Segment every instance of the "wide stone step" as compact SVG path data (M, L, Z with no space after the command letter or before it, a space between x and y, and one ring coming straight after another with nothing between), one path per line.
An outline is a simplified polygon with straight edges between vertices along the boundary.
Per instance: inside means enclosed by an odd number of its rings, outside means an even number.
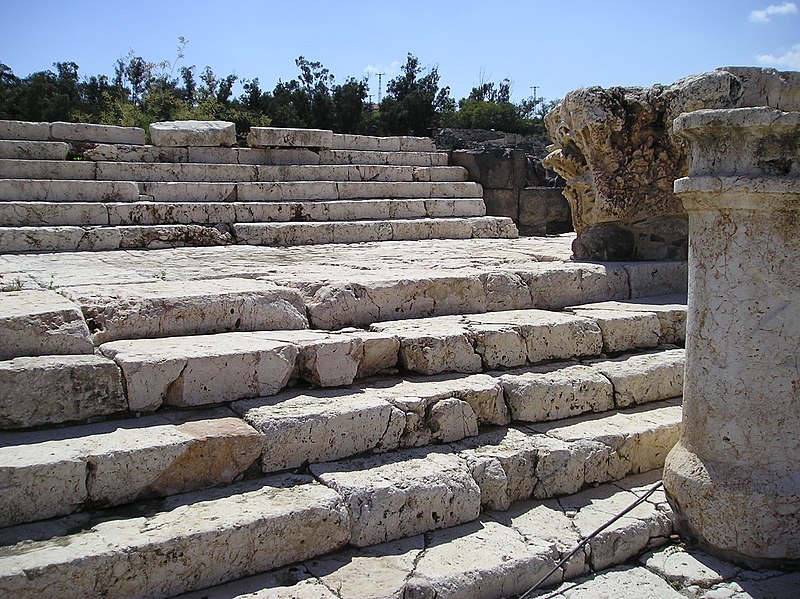
M257 245L277 245L281 246L390 241L424 240L429 239L515 238L519 234L512 220L502 217L484 217L404 219L357 221L262 223L237 223L233 225L233 233L238 243Z
M431 167L448 165L448 152L402 152L347 150L326 150L314 151L303 148L274 148L172 147L102 144L96 144L91 147L80 149L80 156L85 160L101 162L175 163L263 165L374 165Z
M373 182L351 181L281 181L275 182L213 183L151 182L140 183L140 192L156 201L240 201L244 202L257 201L336 200L406 198L482 198L482 189L479 184L470 182Z
M458 166L438 166L434 167L373 165L304 165L282 166L233 164L151 163L119 162L104 162L31 159L0 159L0 176L9 179L41 179L161 182L245 182L306 181L405 182L434 182L467 181L467 171ZM4 150L0 143L0 153Z
M231 408L264 435L262 470L267 473L311 463L330 461L366 452L425 446L432 443L448 443L477 435L482 425L508 425L513 420L519 422L545 422L586 413L595 413L672 398L682 394L683 350L667 350L583 364L563 363L503 373L499 371L472 375L369 379L346 389L288 390L269 398L259 398L234 402Z
M0 180L0 201L8 202L42 201L49 202L133 202L141 200L140 195L145 195L152 200L162 202L210 202L235 201L250 202L306 200L332 200L406 198L482 198L482 188L478 183L454 181L438 182L408 181L404 182L344 181L299 181L220 183L216 182L157 182L107 181L55 179L31 179L5 178Z
M363 135L343 134L333 133L331 140L331 148L342 150L384 151L393 152L432 152L436 150L433 140L427 137L399 136L391 136L383 137Z
M432 217L469 217L485 215L485 205L481 198L448 198L393 200L383 199L277 202L209 202L192 203L180 202L153 202L111 203L89 202L76 203L58 202L0 202L0 224L11 227L52 226L202 224L274 222L300 221L304 222L327 221L410 219Z
M310 470L316 478L342 495L350 515L350 543L356 546L367 546L473 521L483 509L506 509L515 501L532 498L546 498L570 494L589 484L617 480L629 474L649 471L662 466L666 455L678 438L681 418L680 401L676 399L616 413L578 417L547 425L499 429L447 447L414 449L311 465Z
M65 142L37 141L11 140L4 140L0 139L0 158L4 164L6 159L27 161L34 160L66 160L69 150L69 145ZM2 169L3 176L7 176L6 170Z
M5 120L0 120L0 140L15 140L46 141L51 140L116 144L145 144L145 133L143 129L136 127L125 127L85 123L61 122L36 122Z
M7 490L0 498L0 527L66 514L91 506L119 505L150 496L160 496L230 482L259 460L264 474L361 454L459 441L478 434L480 425L507 425L511 419L530 421L534 411L520 413L519 405L547 410L541 420L552 420L563 414L604 411L669 398L680 393L681 349L582 366L568 364L541 370L455 377L368 380L353 388L330 391L317 390L287 391L273 397L234 402L231 407L191 412L162 412L156 415L44 431L0 433L0 487ZM241 360L220 350L215 360L186 357L176 361L161 346L135 355L117 342L100 347L103 353L114 352L126 376L127 399L131 411L154 409L164 397L167 404L182 407L275 393L287 380L297 348L274 343L241 368ZM43 359L19 359L0 364L0 381L10 394L0 393L0 424L41 424L43 412L57 420L57 406L64 405L68 420L75 404L83 405L83 415L99 416L96 406L123 411L128 406L115 367L96 356L68 356L57 372L55 362ZM327 356L331 369L320 374L335 376L334 366L354 361L343 352L356 346L333 342L299 347L304 356L297 369L315 368ZM617 400L611 380L602 374L637 361L648 365L634 373L619 372L613 382L631 391ZM381 370L379 351L372 351L357 366ZM373 339L371 347L391 356L391 340ZM70 397L71 378L86 376L85 387ZM579 429L578 420L555 423L559 435L565 430ZM599 430L617 417L603 417L591 431ZM549 390L543 374L556 381ZM37 385L46 391L33 399ZM113 393L104 403L103 391ZM567 386L577 398L564 393ZM179 369L178 379L167 384Z
M330 552L346 544L349 537L349 518L341 499L335 492L305 477L285 476L239 483L222 489L194 492L169 498L157 504L141 506L137 513L100 514L97 521L84 520L76 527L85 529L74 534L76 523L70 520L53 520L44 527L19 527L0 531L6 546L0 548L0 595L14 598L77 597L168 597L187 591L210 586Z
M162 596L147 583L173 578L152 573L168 566L181 584L201 578L204 582L179 588L170 587L168 595L238 577L325 553L346 543L362 547L475 521L484 509L508 509L514 501L572 494L587 485L620 479L629 474L656 469L677 437L680 426L680 403L676 400L600 416L568 419L543 428L522 427L497 430L449 447L406 450L309 466L320 484L284 478L261 479L217 490L177 496L164 500L153 514L145 504L128 511L138 517L85 513L39 525L24 525L0 530L0 541L11 546L0 548L0 590L22 597L26 588L39 593L60 591L60 586L40 586L44 577L49 585L59 585L60 576L71 579L73 592L82 592L83 578L98 584L98 570L122 559L137 572L144 567L149 573L135 590L139 595ZM73 468L86 470L86 462L96 464L87 478L100 502L159 491L158 482L142 491L143 482L126 467L126 458L102 448L103 440L97 439L63 458L75 457ZM227 577L210 581L200 571L187 578L187 571L173 568L195 568L228 543ZM169 488L171 474L179 489L183 479L160 457L171 452L148 446L140 451L154 454L151 475L164 472L163 489ZM242 572L235 564L250 561L238 552L266 552L258 566ZM225 460L225 449L219 449L205 480L214 479ZM128 577L113 576L105 585L131 584ZM275 536L265 547L250 536ZM122 477L133 481L122 489L111 482ZM115 596L125 596L124 587L115 587ZM187 458L186 470L193 471L192 459ZM129 431L117 430L110 435L123 436ZM163 431L180 437L181 430ZM569 509L570 499L560 499ZM203 434L197 429L188 436Z
M407 370L424 374L434 374L444 372L477 372L501 367L510 368L552 360L560 360L629 350L637 348L652 348L660 343L660 322L655 314L648 312L602 312L602 317L596 317L594 312L587 311L585 316L542 310L512 310L462 316L458 315L386 322L372 324L369 330L391 334L400 339L400 365Z
M0 252L71 251L133 249L157 249L193 246L208 246L236 244L281 246L433 239L515 238L518 230L508 217L484 217L305 222L190 224L78 226L0 227Z
M434 597L448 599L494 599L520 595L537 583L574 547L614 514L629 506L657 483L658 473L629 476L616 484L605 484L559 500L529 501L517 503L507 512L490 511L470 523L365 548L347 548L267 573L184 595L180 599L265 597L283 599L306 597L318 599L353 599L399 597ZM549 579L545 586L550 586L622 563L651 548L666 544L673 531L670 508L662 491L656 491L643 503L592 540ZM652 599L669 596L661 585L662 595L653 595ZM620 587L606 587L615 597ZM639 586L634 586L631 595L638 597ZM635 584L645 584L640 577Z

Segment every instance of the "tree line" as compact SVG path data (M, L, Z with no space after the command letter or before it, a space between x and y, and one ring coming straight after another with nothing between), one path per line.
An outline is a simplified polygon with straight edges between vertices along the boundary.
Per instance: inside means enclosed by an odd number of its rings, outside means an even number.
M243 92L236 98L232 90L239 77L232 74L219 78L208 66L199 72L194 65L177 68L177 63L184 58L186 39L180 38L175 61L150 62L132 52L116 61L112 78L103 74L81 77L76 62L56 62L53 69L19 77L6 65L0 62L0 119L39 121L73 121L147 128L151 122L188 119L233 121L240 135L245 135L251 126L268 126L331 129L337 132L379 135L429 135L438 127L480 128L522 133L543 132L542 117L555 102L529 98L519 103L510 101L511 83L507 78L499 83L482 82L457 103L450 95L449 87L441 85L437 67L426 69L421 66L418 58L409 53L399 75L388 82L385 95L377 105L370 102L368 79L349 77L339 84L331 72L320 63L301 56L296 59L297 77L287 82L279 80L271 91L262 89L258 78L240 80Z

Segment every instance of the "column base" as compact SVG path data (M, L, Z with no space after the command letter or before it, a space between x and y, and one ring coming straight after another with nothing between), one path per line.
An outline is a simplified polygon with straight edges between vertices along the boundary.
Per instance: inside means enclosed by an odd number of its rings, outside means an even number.
M713 554L747 567L796 568L800 565L800 469L784 474L705 461L678 442L666 459L663 480L668 499L677 517L678 531L687 542L698 545Z

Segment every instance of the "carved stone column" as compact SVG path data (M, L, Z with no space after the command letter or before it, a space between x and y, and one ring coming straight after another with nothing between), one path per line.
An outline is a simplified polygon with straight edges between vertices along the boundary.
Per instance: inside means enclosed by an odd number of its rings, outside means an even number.
M680 441L667 458L663 480L683 534L721 556L751 565L800 563L800 113L761 108L704 110L681 115L674 123L674 132L692 143L689 176L675 181L675 187L689 215L689 288L683 430Z

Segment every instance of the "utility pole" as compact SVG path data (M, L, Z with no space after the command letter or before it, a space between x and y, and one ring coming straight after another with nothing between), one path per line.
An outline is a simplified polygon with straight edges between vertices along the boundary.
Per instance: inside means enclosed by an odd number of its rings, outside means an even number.
M537 101L537 91L540 86L531 86L531 89L533 89L533 100L534 106L536 105Z
M384 73L377 73L379 79L378 100L378 104L380 104L382 96L382 76L386 74Z

